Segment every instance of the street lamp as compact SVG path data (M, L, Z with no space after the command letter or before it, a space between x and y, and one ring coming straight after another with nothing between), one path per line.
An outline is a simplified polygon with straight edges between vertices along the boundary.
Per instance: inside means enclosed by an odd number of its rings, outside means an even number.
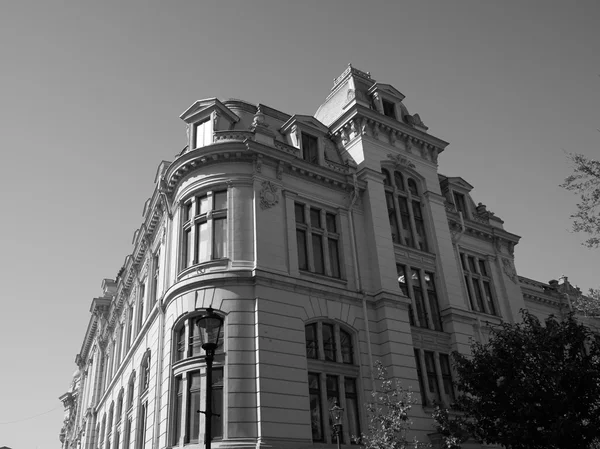
M206 449L211 449L212 431L212 416L217 414L212 414L212 365L215 351L218 346L218 341L223 323L223 319L218 315L214 313L213 309L209 307L206 311L206 314L196 320L195 324L198 329L201 341L201 348L205 351L206 369L206 387L205 412L201 412L205 414L205 445Z
M330 410L330 416L334 427L337 443L337 448L340 449L341 445L341 439L342 415L344 409L338 406L336 400L333 406Z

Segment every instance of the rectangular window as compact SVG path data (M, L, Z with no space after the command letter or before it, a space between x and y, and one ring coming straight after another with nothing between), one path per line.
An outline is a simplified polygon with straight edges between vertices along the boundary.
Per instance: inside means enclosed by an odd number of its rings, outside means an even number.
M457 211L462 213L464 217L465 215L466 217L466 209L465 196L462 194L455 192L453 193L455 206Z
M414 217L417 245L420 250L427 251L427 246L426 235L423 217L421 211L421 203L418 201L412 201L413 211L413 217Z
M443 384L446 403L449 405L455 401L455 395L453 386L451 370L449 358L448 354L440 354L439 357Z
M198 263L207 261L209 260L210 240L208 226L207 221L202 223L198 223L195 228L196 232L196 260Z
M314 270L316 273L323 274L325 273L325 267L323 253L323 247L322 236L319 234L312 234L312 246L313 254Z
M147 413L147 403L143 403L140 407L139 413L138 432L138 439L136 445L138 449L145 449L146 437Z
M223 403L223 367L213 368L212 377L212 410L215 415L212 416L212 435L213 439L217 438L219 439L223 437L223 414L224 410Z
M311 423L312 435L313 441L324 441L324 436L322 426L321 405L320 382L318 373L309 373L308 378L310 402Z
M314 164L318 164L318 139L311 135L302 132L302 144L303 158L304 160Z
M427 376L428 386L429 391L434 397L438 402L441 402L441 395L439 387L437 375L437 371L435 365L434 353L430 351L424 351L425 364L427 372Z
M175 391L176 393L174 403L174 410L175 420L173 430L173 444L177 446L180 442L181 436L181 432L183 424L182 420L183 418L183 380L180 376L175 378Z
M189 386L188 391L187 427L187 442L191 443L194 442L198 442L200 425L200 413L196 412L200 409L200 372L193 372L189 374L188 381Z
M210 118L206 118L200 122L195 125L195 148L200 148L212 144L212 139L213 139L210 124L211 126Z
M411 227L410 222L410 214L408 208L408 203L406 198L398 196L398 201L400 212L402 231L403 229L404 244L405 246L414 247L414 241Z
M491 280L489 267L485 258L481 258L463 253L459 254L465 276L465 283L470 305L472 310L494 315L498 315L498 311L493 298L493 285Z
M360 423L358 409L359 409L357 392L356 387L356 380L353 378L345 377L344 380L345 394L348 424L348 431L351 443L356 444L360 435Z
M337 278L341 278L341 265L339 249L339 235L337 231L336 214L325 213L325 224L322 220L322 210L315 208L309 208L308 218L305 215L305 205L299 203L295 203L296 240L298 255L298 266L300 270L304 270ZM307 252L310 248L311 253ZM312 256L312 260L308 259Z
M392 102L383 99L382 102L384 115L396 119L395 108L395 104Z
M124 449L129 449L130 447L130 438L132 421L130 417L126 422L124 427L123 448Z
M213 221L214 230L213 253L213 259L219 259L227 257L227 218L220 218Z
M336 404L340 407L339 384L339 377L332 375L326 375L326 391L327 395L328 411ZM331 416L329 416L329 428L331 432L331 442L336 443L337 441L335 429ZM343 433L340 436L340 442L343 443Z
M296 235L298 251L298 261L299 269L304 270L308 270L308 257L306 245L306 232L303 230L297 230Z
M442 322L434 280L434 274L429 272L425 272L425 278L427 289L427 293L434 329L438 331L442 331L443 327Z
M427 311L425 306L422 288L421 287L421 279L420 274L418 270L412 267L411 272L411 280L413 293L416 306L417 310L417 316L419 323L419 327L429 328Z
M316 324L310 324L305 327L306 350L307 358L314 359L318 359L318 341Z
M421 363L419 350L414 349L414 354L417 374L420 391L422 405L427 405L427 398L425 390L422 372L421 367Z
M183 267L186 268L194 264L194 251L192 245L191 228L187 228L189 229L184 229L183 234L183 245L182 243L183 251Z

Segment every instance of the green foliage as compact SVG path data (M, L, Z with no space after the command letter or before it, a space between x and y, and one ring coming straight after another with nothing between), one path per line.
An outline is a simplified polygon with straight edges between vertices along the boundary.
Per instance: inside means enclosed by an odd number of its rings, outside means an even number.
M566 178L561 187L580 195L580 201L577 205L577 212L570 217L573 218L573 230L576 232L583 232L590 236L583 244L591 248L598 248L600 245L600 162L575 153L569 153L568 157L574 166L574 173Z
M373 400L367 406L369 421L368 433L363 433L361 443L367 449L402 449L426 447L423 443L419 443L415 440L409 441L407 434L410 430L412 422L409 418L409 412L417 400L413 398L412 390L403 388L398 379L394 380L388 378L386 368L378 361L376 363L378 387L372 392Z
M436 429L442 438L442 449L461 449L461 444L467 441L469 437L468 427L461 416L456 416L452 419L449 415L449 410L436 406L432 415L433 418L436 424Z
M477 439L492 444L499 444L512 449L557 449L561 448L588 449L597 443L600 433L600 347L596 338L587 328L576 321L571 313L563 322L550 317L543 323L526 311L522 311L523 322L516 324L504 323L492 332L489 342L485 344L476 343L472 344L472 357L467 357L455 352L453 356L458 377L457 385L461 393L455 406L462 415L452 423L454 429L448 428L450 437L456 429L467 432ZM453 449L461 446L446 446Z

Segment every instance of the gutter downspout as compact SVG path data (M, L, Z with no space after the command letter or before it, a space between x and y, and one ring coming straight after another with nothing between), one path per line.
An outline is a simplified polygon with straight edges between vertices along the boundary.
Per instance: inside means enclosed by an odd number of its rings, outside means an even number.
M353 208L359 196L359 187L358 189L356 174L353 174L353 180L354 190L352 194L352 198L348 210L349 214L349 218L351 238L351 242L355 280L356 284L356 290L362 294L362 300L363 318L365 322L365 328L370 370L371 388L375 389L373 359L371 345L370 330L367 312L367 298L361 286L358 262L356 238L356 235L353 222L354 222Z

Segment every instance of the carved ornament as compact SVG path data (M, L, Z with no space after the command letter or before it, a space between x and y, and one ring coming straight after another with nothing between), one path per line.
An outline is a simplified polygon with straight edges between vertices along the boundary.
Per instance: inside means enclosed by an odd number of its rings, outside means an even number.
M396 168L403 166L405 166L410 168L414 168L417 166L410 161L406 158L401 155L397 154L393 154L391 153L387 155L389 159L393 161Z
M503 258L502 259L503 270L506 275L513 283L517 284L518 280L517 274L514 267L512 263L509 259Z
M270 208L275 205L279 202L278 188L269 181L263 181L261 184L260 199L260 203L262 210Z

